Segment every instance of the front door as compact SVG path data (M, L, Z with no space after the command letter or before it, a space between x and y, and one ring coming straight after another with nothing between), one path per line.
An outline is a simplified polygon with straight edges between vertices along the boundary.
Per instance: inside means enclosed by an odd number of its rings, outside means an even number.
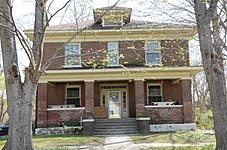
M121 116L121 91L108 91L109 106L108 113L109 118L120 118Z

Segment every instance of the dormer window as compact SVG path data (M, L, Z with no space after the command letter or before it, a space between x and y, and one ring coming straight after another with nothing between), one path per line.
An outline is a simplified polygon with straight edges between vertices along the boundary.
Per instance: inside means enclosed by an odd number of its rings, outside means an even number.
M123 16L117 15L111 14L113 15L104 16L102 20L102 26L123 26L124 22L123 24Z
M120 27L124 25L125 25L130 22L131 15L132 11L132 9L130 8L115 6L110 6L112 7L108 7L98 8L93 10L94 17L94 21L98 24L104 27Z

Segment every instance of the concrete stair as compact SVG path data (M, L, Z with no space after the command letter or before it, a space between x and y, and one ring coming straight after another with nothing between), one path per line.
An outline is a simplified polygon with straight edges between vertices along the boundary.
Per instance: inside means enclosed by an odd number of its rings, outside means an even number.
M94 131L94 135L101 135L105 136L116 135L126 135L139 134L139 132L137 122L135 118L114 118L112 119L96 119L95 122Z

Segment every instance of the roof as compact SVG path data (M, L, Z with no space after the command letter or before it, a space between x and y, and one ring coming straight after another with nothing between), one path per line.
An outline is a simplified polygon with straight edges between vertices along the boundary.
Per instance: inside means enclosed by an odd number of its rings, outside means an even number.
M102 30L119 29L123 29L121 30L130 29L159 29L176 28L193 28L196 26L190 25L186 25L170 23L164 23L145 21L133 20L124 26L112 27L103 27L99 24L97 24L91 25L95 22L93 20L89 20L87 21L83 21L78 23L74 23L58 25L51 26L47 27L46 31L60 31L58 30L65 31L69 31L77 29L81 29L85 27L89 27L89 29L96 30Z
M132 8L125 7L115 6L110 6L106 7L97 8L95 9L107 10L111 9L112 10L132 10Z

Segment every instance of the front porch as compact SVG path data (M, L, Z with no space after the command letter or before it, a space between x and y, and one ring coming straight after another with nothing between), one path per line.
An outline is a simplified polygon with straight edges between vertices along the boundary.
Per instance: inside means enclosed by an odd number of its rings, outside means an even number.
M191 77L203 69L200 67L172 67L165 68L161 67L151 68L147 67L145 68L120 68L98 69L54 70L48 70L41 77L39 81L37 96L37 105L36 127L45 127L55 125L67 124L68 125L79 125L81 120L83 120L83 128L86 129L88 135L93 133L94 125L94 121L97 119L130 118L136 118L139 128L140 129L147 129L139 132L144 133L149 132L149 125L153 123L163 124L170 123L191 123L193 120L193 116L191 94Z
M63 124L74 125L79 125L79 121L82 119L100 119L123 118L140 118L149 117L152 123L183 123L192 122L193 118L192 111L192 105L190 91L188 87L190 88L190 80L181 80L177 83L173 83L169 78L164 80L138 80L128 81L124 80L120 81L113 81L65 82L51 82L39 84L38 89L38 98L39 96L37 111L37 126L40 127ZM39 92L42 91L42 94Z

